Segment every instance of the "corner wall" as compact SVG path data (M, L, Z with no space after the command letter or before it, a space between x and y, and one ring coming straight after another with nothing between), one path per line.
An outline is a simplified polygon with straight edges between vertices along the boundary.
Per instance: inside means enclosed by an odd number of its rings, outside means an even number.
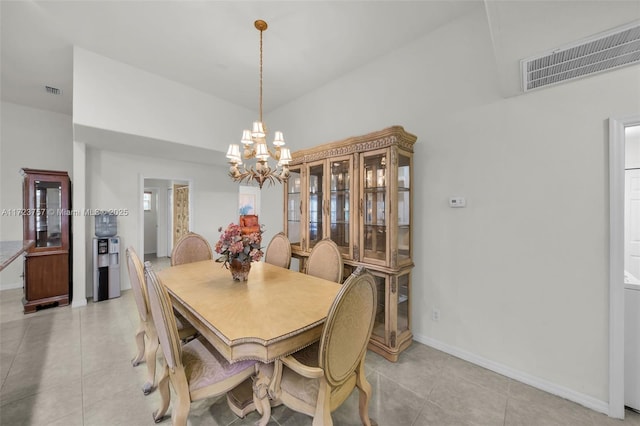
M21 209L23 205L22 194L22 177L19 172L22 167L67 171L73 180L72 148L73 144L71 116L32 108L2 101L0 109L1 118L0 149L0 212L4 209ZM0 240L23 240L23 217L8 214L0 215ZM23 262L19 257L0 273L0 290L22 287Z

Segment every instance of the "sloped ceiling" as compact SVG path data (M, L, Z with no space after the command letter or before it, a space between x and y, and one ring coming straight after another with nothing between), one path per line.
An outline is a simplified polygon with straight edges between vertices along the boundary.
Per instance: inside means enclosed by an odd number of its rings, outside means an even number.
M265 19L270 27L264 34L264 107L267 112L325 84L466 14L473 13L485 14L488 21L503 96L520 95L519 63L521 59L640 18L640 1L481 1L359 1L307 2L233 1L4 1L0 2L1 34L0 92L2 100L68 114L72 112L72 46L76 45L99 54L179 82L251 109L258 109L258 83L259 33L253 26L254 19ZM58 97L45 94L44 85L61 88L64 94Z

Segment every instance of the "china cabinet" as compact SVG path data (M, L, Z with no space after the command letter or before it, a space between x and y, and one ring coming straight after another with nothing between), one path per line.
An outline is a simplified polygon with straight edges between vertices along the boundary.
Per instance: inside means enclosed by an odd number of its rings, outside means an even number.
M284 227L292 248L292 255L298 259L302 271L306 259L316 243L324 238L331 238L341 250L344 259L345 277L362 264L375 276L378 288L378 304L376 320L368 348L395 362L400 352L411 344L412 338L410 323L411 307L411 271L414 265L412 257L412 177L413 146L417 138L399 126L393 126L379 131L292 153L289 178L284 193Z
M68 305L70 285L70 191L70 181L67 172L27 169L20 170L23 176L23 240L33 240L34 244L28 250L25 256L24 279L24 294L23 305L25 313L35 312L38 308L54 305Z

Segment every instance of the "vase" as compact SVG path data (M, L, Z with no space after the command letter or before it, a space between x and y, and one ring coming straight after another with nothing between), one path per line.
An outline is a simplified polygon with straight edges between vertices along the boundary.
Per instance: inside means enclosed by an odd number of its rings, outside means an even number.
M232 276L234 281L247 281L248 277L251 267L251 261L247 260L248 261L241 261L237 259L232 259L229 263L229 267L231 271Z

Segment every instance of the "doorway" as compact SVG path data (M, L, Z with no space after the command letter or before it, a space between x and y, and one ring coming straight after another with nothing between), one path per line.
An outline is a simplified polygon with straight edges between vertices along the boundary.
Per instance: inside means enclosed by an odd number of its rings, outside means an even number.
M625 211L625 177L627 165L627 158L638 154L633 152L631 147L627 152L627 135L640 125L640 115L622 118L610 118L609 123L609 182L610 204L609 289L610 296L609 317L609 416L616 418L624 418L625 404L625 379L630 380L626 376L625 363L625 229L629 222L625 223L625 219L629 213Z
M142 215L140 228L142 233L141 240L145 261L150 261L158 270L170 265L171 252L177 235L182 235L190 230L189 218L191 213L190 180L184 180L153 178L143 178L141 199Z

